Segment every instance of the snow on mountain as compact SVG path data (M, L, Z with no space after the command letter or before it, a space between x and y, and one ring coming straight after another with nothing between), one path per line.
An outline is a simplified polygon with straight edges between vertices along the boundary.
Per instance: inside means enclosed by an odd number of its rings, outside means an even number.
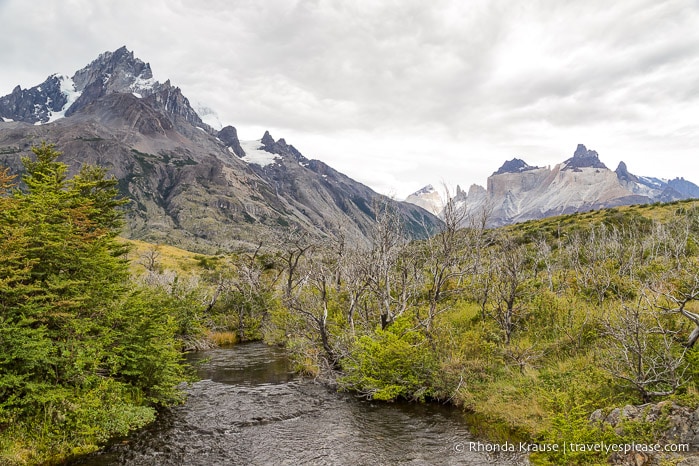
M252 141L240 141L240 145L245 153L245 157L240 158L244 161L251 164L255 164L264 167L273 164L276 160L280 158L278 155L260 149L264 148L264 145L261 140L256 140ZM227 149L234 155L236 153L230 148Z
M133 92L141 94L142 91L148 91L153 90L158 83L152 76L149 78L144 78L141 76L134 77L133 83L130 87Z
M221 131L224 126L217 115L214 110L200 103L196 103L192 105L196 113L201 117L202 121L217 131Z
M435 188L431 184L424 187L407 197L405 201L421 207L435 215L439 215L444 208L444 202L442 198Z
M668 180L659 178L642 176L638 176L639 180L645 184L651 186L661 189L666 185L667 185Z
M65 113L76 100L80 97L81 93L77 90L73 79L65 75L55 75L60 81L60 91L66 98L66 102L60 110L56 112L50 112L48 120L46 123L49 123L65 117ZM47 106L51 103L47 102Z
M520 159L513 159L507 162L487 179L487 189L473 184L467 193L459 191L454 199L457 205L464 208L471 216L479 216L483 210L490 212L488 226L496 226L549 216L638 203L662 202L699 197L699 186L683 179L667 180L651 177L640 177L630 174L622 161L616 171L609 170L599 159L598 153L579 143L573 156L552 168L531 167ZM423 207L436 205L429 201L432 191L429 186L408 197L407 201Z

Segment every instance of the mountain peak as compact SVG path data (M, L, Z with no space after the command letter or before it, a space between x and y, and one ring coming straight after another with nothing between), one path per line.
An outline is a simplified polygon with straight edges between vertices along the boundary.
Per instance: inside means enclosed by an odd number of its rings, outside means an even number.
M238 137L236 128L230 125L223 128L218 132L217 136L234 154L240 158L244 157L246 155L244 151L241 146L240 141Z
M216 134L215 130L203 122L179 88L172 85L169 80L162 84L154 80L150 65L135 57L133 52L123 46L116 50L104 52L89 64L75 73L72 78L53 74L43 83L30 89L24 90L17 86L12 94L0 98L0 117L34 124L51 122L57 119L70 116L96 101L111 94L132 94L139 99L143 99L176 123L178 117L212 135Z
M429 194L436 192L432 184L429 184L413 193L411 196L417 196Z
M265 132L261 140L261 143L265 146L271 146L275 144L275 141L270 134L269 131L265 131Z
M155 83L150 65L135 57L133 53L124 46L113 52L105 52L99 55L97 59L75 73L73 80L77 91L81 92L98 81L103 81L99 83L105 88L105 93L120 92L137 92L152 88Z
M629 172L626 164L622 161L620 161L618 166L615 171L617 178L621 181L639 182L639 178Z
M599 156L597 152L593 150L588 150L585 145L579 143L571 159L565 160L563 170L570 169L575 171L584 168L588 168L608 169L599 159Z
M514 159L505 162L493 175L498 175L508 173L518 173L539 168L535 166L531 166L521 159L513 158Z
M437 216L444 209L443 201L440 195L434 187L430 184L415 192L406 198L406 202L419 206Z

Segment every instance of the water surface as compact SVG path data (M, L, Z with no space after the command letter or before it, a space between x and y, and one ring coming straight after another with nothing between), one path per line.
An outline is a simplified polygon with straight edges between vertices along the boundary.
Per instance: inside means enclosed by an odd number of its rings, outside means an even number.
M468 442L475 441L458 409L435 404L380 403L363 400L351 395L335 393L322 386L293 375L282 351L259 343L202 352L192 356L193 361L207 359L197 370L202 380L189 386L187 402L166 412L152 426L72 464L81 465L293 465L307 464L328 465L480 465L490 464L511 465L521 462L517 457L493 456L487 453L468 451Z

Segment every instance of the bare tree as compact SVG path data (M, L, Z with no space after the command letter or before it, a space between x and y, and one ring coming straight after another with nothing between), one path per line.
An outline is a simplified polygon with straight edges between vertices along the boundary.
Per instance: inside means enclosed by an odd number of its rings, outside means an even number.
M662 322L658 313L649 308L645 297L633 306L623 305L621 311L614 315L606 317L601 321L608 344L602 362L603 367L613 376L626 382L638 392L645 403L654 397L670 395L686 382L684 375L686 368L684 358L687 348L680 349L674 341L677 332L671 330Z
M526 246L518 244L510 237L502 237L495 253L494 267L495 279L492 294L493 298L490 308L490 314L505 334L505 344L509 345L512 334L526 314L526 310L520 301L524 294L524 287L527 258Z
M138 262L141 266L142 264L148 272L156 272L160 267L159 260L161 256L161 245L151 244L144 253L140 254Z
M331 342L331 336L329 328L329 309L330 295L337 272L338 263L327 250L319 250L309 259L308 270L303 280L294 290L293 294L287 298L287 306L305 319L315 332L320 341L326 356L329 367L336 368L340 358Z
M428 300L429 304L427 317L421 322L429 334L435 317L446 309L439 309L439 305L444 296L449 293L450 285L452 290L456 291L458 287L452 285L454 281L459 282L466 274L474 272L480 264L483 246L483 234L487 217L480 217L474 218L468 215L463 207L458 206L445 186L445 194L446 200L443 212L443 222L437 233L424 241L424 245L421 249L421 262L427 273Z
M509 345L505 351L504 355L506 360L512 361L518 368L521 374L524 374L525 369L527 366L532 367L536 367L536 362L538 361L544 356L545 352L538 349L535 343L524 342L522 343Z
M364 250L361 246L356 246L355 248L346 250L341 262L342 275L344 279L342 289L346 292L348 301L347 308L347 321L354 336L355 333L355 316L370 287L370 277L369 272L371 268L369 261L370 256L368 251ZM365 324L370 325L369 319L366 319Z
M690 334L685 345L688 348L692 348L699 339L699 314L698 314L687 309L688 305L694 301L699 300L699 264L685 264L685 269L680 273L657 281L651 288L654 291L663 299L657 301L657 307L667 314L678 314L689 320L693 325L693 329Z
M302 257L311 251L315 244L308 232L306 232L296 227L284 229L276 239L273 245L277 250L276 256L281 266L280 274L286 274L286 282L284 290L284 295L287 299L291 296L294 288L304 279L303 274L299 274L301 261Z
M484 322L489 314L488 306L492 299L496 274L495 273L495 263L494 254L489 250L483 253L480 264L476 272L471 277L469 284L469 291L473 300L477 302L481 310L481 315Z
M554 291L554 284L553 280L554 274L554 265L552 249L544 235L538 235L534 242L536 254L536 262L541 265L546 274L546 280L550 291Z
M406 310L411 296L410 289L410 260L404 253L408 243L402 232L402 224L399 216L393 207L386 202L375 203L374 209L376 217L371 235L372 245L367 276L369 283L369 288L376 300L379 310L381 326L383 330Z

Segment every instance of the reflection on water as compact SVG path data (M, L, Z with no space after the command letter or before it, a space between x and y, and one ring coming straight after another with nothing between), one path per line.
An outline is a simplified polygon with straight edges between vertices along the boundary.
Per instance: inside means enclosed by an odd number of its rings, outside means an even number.
M193 362L207 358L197 371L202 380L189 386L187 402L168 411L152 426L95 454L72 463L82 465L290 465L308 464L331 465L395 465L452 465L517 464L518 458L491 457L484 453L469 453L460 447L473 439L459 411L444 406L428 404L378 403L359 400L350 395L333 393L324 387L290 374L288 362L280 350L255 343L204 352L191 356Z

